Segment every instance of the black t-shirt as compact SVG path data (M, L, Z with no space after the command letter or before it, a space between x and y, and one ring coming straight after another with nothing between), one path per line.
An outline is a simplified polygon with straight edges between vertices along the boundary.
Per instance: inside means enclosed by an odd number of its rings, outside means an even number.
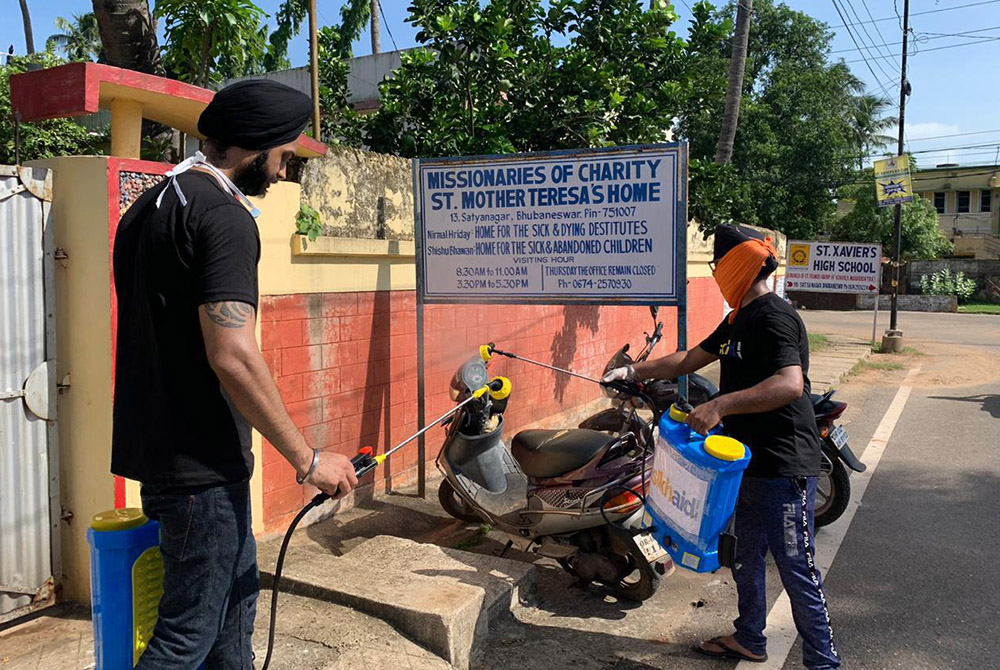
M804 378L804 394L790 404L768 412L727 416L724 420L726 433L746 444L751 450L752 457L745 476L752 477L805 476L818 475L820 470L821 445L810 395L808 339L804 324L793 308L773 293L767 293L741 308L731 325L726 317L713 333L701 343L700 347L709 353L720 357L721 371L720 389L723 394L748 389L775 374L779 369L790 366L801 366Z
M231 403L208 362L199 319L199 305L212 302L237 301L257 306L260 242L256 223L248 211L209 174L190 170L176 178L188 204L182 205L173 186L166 181L144 193L123 216L117 230L113 258L118 307L117 351L115 376L112 472L162 489L200 487L238 482L249 478L253 468L250 426ZM166 189L159 209L154 201Z

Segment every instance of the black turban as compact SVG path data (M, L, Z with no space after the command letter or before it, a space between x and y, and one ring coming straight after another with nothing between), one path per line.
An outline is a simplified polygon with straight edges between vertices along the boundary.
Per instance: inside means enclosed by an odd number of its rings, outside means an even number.
M296 140L305 128L312 113L313 107L311 98L287 85L268 80L246 80L229 85L218 92L202 113L198 122L198 131L206 137L214 139L225 146L234 146L249 150L265 150Z
M716 263L727 253L735 247L751 239L763 240L767 239L765 234L747 226L722 224L715 227L714 236L713 258ZM765 276L777 269L778 263L777 259L771 257L766 260L762 272Z

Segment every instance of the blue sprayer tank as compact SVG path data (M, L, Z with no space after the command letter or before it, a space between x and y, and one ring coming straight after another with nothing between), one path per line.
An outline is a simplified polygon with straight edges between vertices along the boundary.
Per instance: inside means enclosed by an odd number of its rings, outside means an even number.
M686 424L687 413L674 404L668 413L663 415L659 423L647 510L652 522L654 536L672 557L675 563L695 572L709 572L719 569L719 537L727 528L735 510L741 479L751 457L750 450L737 440L719 434L718 429L711 431L707 437L699 435Z
M157 607L163 591L163 565L159 547L159 524L146 518L138 508L123 508L100 513L94 517L87 535L91 550L92 615L95 638L96 670L125 670L134 666L150 640L157 617Z

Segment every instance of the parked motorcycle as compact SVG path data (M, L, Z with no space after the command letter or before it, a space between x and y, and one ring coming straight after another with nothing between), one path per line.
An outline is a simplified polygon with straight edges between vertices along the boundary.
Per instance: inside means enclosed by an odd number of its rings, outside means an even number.
M499 377L488 382L486 362L494 351L488 346L461 367L452 382L452 400L460 402L474 396L452 419L436 463L445 476L439 488L439 499L446 512L461 520L487 522L508 538L507 547L555 559L567 572L586 583L597 582L607 586L624 599L641 602L656 593L660 579L674 567L668 555L650 534L641 530L643 499L653 458L653 448L644 435L625 431L612 435L591 429L553 430L526 430L514 435L509 448L503 440L504 413L510 398L510 381Z

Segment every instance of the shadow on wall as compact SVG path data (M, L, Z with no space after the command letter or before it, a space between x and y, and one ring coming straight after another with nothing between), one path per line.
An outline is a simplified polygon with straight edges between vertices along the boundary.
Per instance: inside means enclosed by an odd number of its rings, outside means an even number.
M592 334L596 335L599 329L600 307L595 305L586 306L568 305L563 307L563 315L564 323L560 332L555 335L551 346L552 364L557 367L568 368L573 362L577 347L577 329L582 326L588 328ZM555 397L559 404L563 402L566 388L570 380L569 376L555 372Z

